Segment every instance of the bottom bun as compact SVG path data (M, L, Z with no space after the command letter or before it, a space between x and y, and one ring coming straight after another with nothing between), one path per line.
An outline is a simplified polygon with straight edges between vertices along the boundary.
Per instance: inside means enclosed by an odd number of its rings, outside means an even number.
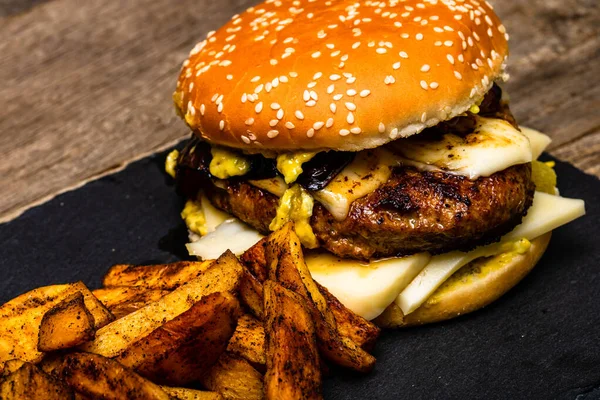
M455 273L430 296L427 301L412 313L405 316L397 305L393 303L378 317L374 321L379 327L392 328L420 325L446 320L477 310L491 303L503 295L525 277L533 268L545 252L550 240L551 231L533 240L529 249L523 254L513 252L475 260Z

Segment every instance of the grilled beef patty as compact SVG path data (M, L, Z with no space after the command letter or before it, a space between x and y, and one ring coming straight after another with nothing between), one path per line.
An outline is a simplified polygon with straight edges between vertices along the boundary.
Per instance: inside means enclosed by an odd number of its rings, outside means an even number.
M374 192L353 202L348 217L342 221L337 221L323 206L316 202L311 219L311 225L321 246L335 255L358 259L364 259L406 255L424 251L439 253L455 250L468 250L480 245L496 241L520 222L532 201L535 188L531 178L531 164L514 166L490 176L473 180L441 172L422 172L410 167L396 168L388 182ZM213 204L240 219L265 234L269 233L268 225L275 216L278 200L276 196L249 184L239 181L220 181L224 184L221 189L211 184L205 191Z

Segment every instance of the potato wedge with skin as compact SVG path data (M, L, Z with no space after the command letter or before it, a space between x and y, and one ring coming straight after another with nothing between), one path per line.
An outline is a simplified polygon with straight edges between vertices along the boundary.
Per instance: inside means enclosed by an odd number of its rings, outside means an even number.
M103 288L93 291L94 295L106 306L117 319L136 311L150 303L158 300L163 296L171 292L170 290L150 289L135 286L133 287L119 287Z
M85 353L71 353L62 357L61 363L54 371L55 376L66 383L76 391L84 395L95 399L126 400L148 399L155 400L169 400L170 398L159 386L142 377L130 369L125 367L116 361L95 354Z
M207 261L184 261L167 264L141 266L124 264L111 267L103 279L103 287L130 286L138 286L153 289L159 289L170 290L180 286L199 276L212 266L213 260Z
M259 319L263 319L263 290L262 283L257 280L245 267L244 269L244 274L240 284L239 290L240 298L252 314Z
M314 323L302 297L279 284L270 280L264 283L264 296L266 347L266 361L267 371L265 375L265 391L266 399L322 399L320 361L317 349Z
M373 323L361 317L350 310L346 307L325 288L317 282L317 286L327 302L327 307L332 312L339 330L343 335L348 337L365 349L369 349L373 347L374 343L379 335L380 329ZM266 237L246 251L240 258L242 262L257 279L260 283L265 281L268 275L266 255L266 248L270 237ZM260 318L257 314L254 315Z
M74 399L74 393L69 387L55 378L47 374L31 363L24 363L20 368L4 377L0 382L0 399L5 400L35 400L40 399L57 400Z
M215 392L203 391L185 388L174 387L160 386L172 399L177 400L223 400L223 397L219 393Z
M85 305L83 296L81 292L77 292L66 298L45 313L40 324L38 339L38 350L44 352L49 352L74 347L93 339L95 335L94 319Z
M123 286L119 287L114 287L102 288L94 290L93 293L109 310L124 303L136 302L142 302L147 303L158 300L161 297L171 292L171 290L151 289L139 286L134 286L126 287Z
M40 324L45 313L70 295L79 292L83 294L85 305L94 318L95 329L101 327L113 320L113 316L82 282L72 284L48 286L32 290L0 306L0 362L16 358L31 362L38 362L43 357L43 353L38 350L38 339Z
M257 371L245 360L226 352L221 355L221 356L216 364L202 377L201 382L203 386L212 391L217 392L226 400L260 400L264 399L264 393L263 376Z
M265 353L266 349L265 335L265 331L262 323L251 315L247 314L239 318L236 329L228 344L227 351L238 356L243 358L251 363L255 368L260 369L260 366L264 367L266 363L266 357Z
M16 359L11 359L13 360L8 360L1 364L0 365L0 378L1 378L10 374L16 371L23 366L26 362L22 360Z
M215 293L202 298L188 310L164 324L146 336L134 342L115 359L123 364L133 369L154 382L179 386L198 380L218 359L225 350L236 326L241 310L238 300L232 295L228 293Z
M113 357L117 356L135 342L187 310L204 296L214 293L223 292L237 292L243 272L243 267L233 253L228 251L221 256L212 266L201 275L176 289L170 293L140 309L119 319L97 331L95 340L80 347L84 351L98 354L108 357Z
M369 372L373 367L376 359L363 349L349 337L344 335L338 330L335 318L327 303L327 301L312 278L304 261L300 242L293 229L293 225L289 222L281 229L273 233L269 238L266 249L266 257L270 279L278 282L283 286L303 297L315 323L318 348L325 357L336 364L345 367L361 372Z

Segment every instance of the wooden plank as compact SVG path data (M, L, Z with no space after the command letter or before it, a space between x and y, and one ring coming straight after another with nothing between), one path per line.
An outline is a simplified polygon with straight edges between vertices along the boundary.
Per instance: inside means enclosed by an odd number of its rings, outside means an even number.
M204 38L205 33L220 26L232 15L251 5L249 0L234 0L219 2L208 0L183 0L175 3L168 0L130 0L126 2L102 0L55 0L32 9L28 14L6 19L0 27L0 37L12 39L0 42L0 75L2 79L0 90L0 182L3 194L0 200L0 217L10 218L31 204L113 169L141 154L151 152L188 135L185 127L174 114L171 97L181 63L196 42Z
M0 78L0 184L4 193L0 198L0 221L13 217L24 209L95 177L111 172L140 156L164 147L188 135L185 126L175 117L171 103L171 95L180 64L194 44L210 30L217 28L231 16L258 1L246 0L181 0L175 3L168 0L86 0L54 0L41 4L35 0L24 0L24 5L38 4L24 14L0 20ZM551 148L560 156L591 173L599 174L600 153L591 151L598 142L599 113L600 89L597 77L600 73L600 14L597 1L502 0L494 2L511 35L510 82L506 85L512 99L512 107L520 122L550 134L554 140ZM11 8L1 4L0 13ZM9 6L20 2L8 0ZM579 145L578 138L587 146Z
M2 0L0 3L0 23L3 18L25 13L32 8L49 0Z

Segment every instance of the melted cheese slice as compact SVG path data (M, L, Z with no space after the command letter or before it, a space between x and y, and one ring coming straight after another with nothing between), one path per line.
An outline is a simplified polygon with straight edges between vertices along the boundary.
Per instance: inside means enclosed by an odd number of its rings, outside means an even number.
M190 255L196 256L203 260L209 260L216 259L227 250L231 250L236 255L240 255L249 248L259 241L263 236L252 228L235 218L230 218L222 223L213 231L202 237L196 241L186 245L188 251Z
M475 131L462 137L454 134L445 134L435 139L428 135L415 135L406 139L402 139L392 142L388 147L398 159L398 164L410 165L425 170L441 170L449 173L466 176L470 179L475 179L482 176L488 176L514 165L531 162L534 158L532 154L532 148L528 137L503 120L490 118L476 117L477 122Z
M391 174L390 160L391 154L385 150L381 149L365 150L358 153L353 161L347 166L323 189L312 193L315 199L321 203L333 216L337 220L344 220L348 214L352 202L374 191L386 182L389 178Z
M520 129L522 134L523 134L529 139L531 147L532 155L533 159L537 159L547 147L551 143L552 139L548 136L536 130L529 128L520 126Z
M425 266L431 257L427 254L423 253L401 258L394 258L364 263L353 260L341 259L330 254L320 253L308 253L304 258L314 280L318 282L325 287L347 307L359 315L367 319L373 319L382 313L394 300L402 289L408 285Z
M583 200L565 198L540 192L535 192L533 203L521 224L502 238L501 242L478 248L470 252L463 252L455 251L431 257L430 262L400 294L395 301L405 315L414 311L432 295L434 291L456 271L470 262L477 258L495 255L507 251L507 243L522 239L532 240L585 214L585 208Z

